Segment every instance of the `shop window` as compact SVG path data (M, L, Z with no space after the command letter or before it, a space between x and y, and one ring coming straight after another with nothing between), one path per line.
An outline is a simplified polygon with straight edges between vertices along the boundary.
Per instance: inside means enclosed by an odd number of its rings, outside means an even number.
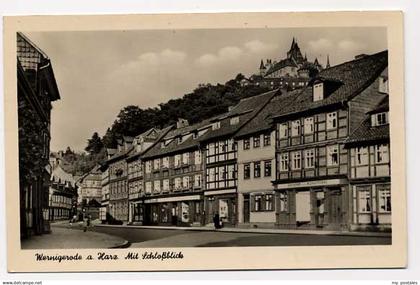
M260 147L260 136L257 136L253 138L253 147L256 148Z
M244 164L244 179L249 179L250 177L250 164L248 163L246 164Z
M367 165L368 163L368 148L366 147L357 147L355 151L356 161L355 160L356 165Z
M379 212L383 213L387 213L391 212L391 196L390 185L388 184L384 184L386 185L377 185L378 196Z
M267 177L271 177L272 169L272 164L271 160L269 161L265 161L264 164L264 176Z
M337 112L327 113L327 130L336 129L337 127Z
M375 157L376 163L387 163L389 162L389 158L388 145L382 144L380 145L376 145L375 148Z
M334 166L338 165L339 161L338 156L338 145L329 145L331 146L327 146L327 165L330 166Z
M263 145L266 146L270 146L271 144L271 137L269 133L268 134L264 134L263 137Z
M372 208L371 205L372 201L371 200L371 192L370 187L357 187L358 191L358 212L361 213L370 213Z
M248 138L246 139L244 139L243 142L243 149L245 150L249 150L250 148L250 139Z
M258 178L261 177L261 162L254 162L254 178Z
M307 117L309 118L305 118L304 123L304 134L312 134L314 131L314 122L313 117Z

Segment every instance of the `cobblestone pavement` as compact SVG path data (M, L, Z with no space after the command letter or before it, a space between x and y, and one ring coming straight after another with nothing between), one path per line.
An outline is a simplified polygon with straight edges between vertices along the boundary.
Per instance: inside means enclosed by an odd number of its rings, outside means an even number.
M78 225L76 225L65 227L62 225L58 226L53 224L51 227L51 233L32 237L21 242L22 249L58 249L91 248L105 248L122 247L127 245L127 241L120 237L113 235L96 232L91 230L84 232L78 228Z

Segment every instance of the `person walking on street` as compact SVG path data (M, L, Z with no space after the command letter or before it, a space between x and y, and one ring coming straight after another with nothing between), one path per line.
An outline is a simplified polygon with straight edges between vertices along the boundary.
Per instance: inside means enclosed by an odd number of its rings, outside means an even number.
M85 215L83 218L83 231L85 232L87 231L88 223L88 217Z

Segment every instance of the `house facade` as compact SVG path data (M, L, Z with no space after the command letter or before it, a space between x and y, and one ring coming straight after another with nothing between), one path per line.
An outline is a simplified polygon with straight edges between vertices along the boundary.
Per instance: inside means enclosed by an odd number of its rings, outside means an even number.
M126 158L128 157L133 149L132 145L133 139L132 137L124 137L118 140L118 147L116 153L112 157L107 160L109 171L109 211L111 216L116 219L124 222L128 222L128 180L127 182L128 174L128 170Z
M48 221L70 220L73 216L77 214L77 188L75 180L72 174L68 173L62 169L60 165L56 165L52 170L51 179L49 190L48 209Z
M17 94L19 138L19 173L20 215L20 229L21 239L34 234L41 234L49 231L48 219L49 211L49 189L51 170L49 165L50 143L50 126L52 102L61 99L50 60L46 54L21 33L17 33Z
M144 187L145 199L144 197L145 224L156 225L163 225L186 226L202 225L204 223L203 188L203 166L202 151L200 150L199 137L203 135L206 131L206 122L193 125L189 125L187 121L181 119L177 124L175 128L170 131L142 157L144 164Z
M128 187L129 213L128 222L132 224L144 224L144 180L143 182L144 174L144 165L142 161L142 155L160 139L163 133L166 133L169 129L160 130L153 128L135 137L133 143L133 151L127 159L128 171Z
M274 97L270 101L267 105L234 136L238 146L238 222L239 226L252 227L275 227L276 221L275 202L275 198L274 188L272 182L275 178L276 162L275 158L276 132L272 124L272 116L280 110L292 102L297 93L296 91L289 92L282 90Z
M101 207L102 195L102 173L100 169L101 165L97 165L91 170L85 174L79 179L78 184L80 189L79 192L79 196L80 205L81 209L86 209L93 220L99 218L99 208Z
M391 174L390 149L389 128L389 99L388 95L380 104L366 114L365 120L360 124L345 142L345 146L349 149L350 155L350 184L352 204L351 230L369 230L390 231L392 222L391 219L391 182L390 178ZM382 92L387 93L387 87Z
M209 131L201 138L201 147L204 152L205 162L205 184L204 201L206 217L204 222L208 224L212 223L214 215L218 214L220 218L226 226L233 226L238 225L238 145L234 139L234 135L263 109L278 92L278 90L274 90L263 94L243 99L227 113L212 119Z
M350 152L344 145L349 136L362 121L366 112L384 99L385 94L380 91L383 78L387 76L387 52L382 52L377 54L356 59L322 71L311 82L296 98L291 104L274 117L276 128L276 177L274 183L276 194L276 199L278 206L276 210L277 220L277 226L283 228L319 228L343 230L348 230L352 222L352 196L349 177L350 167Z
M100 168L101 174L101 195L102 193L101 202L101 206L99 214L99 219L103 221L107 220L106 219L107 213L109 214L110 213L109 204L109 169L108 164L104 163Z

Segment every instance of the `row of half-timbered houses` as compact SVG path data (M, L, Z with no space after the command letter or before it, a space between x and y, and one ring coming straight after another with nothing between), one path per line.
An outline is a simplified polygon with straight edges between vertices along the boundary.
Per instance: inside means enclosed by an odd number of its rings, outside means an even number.
M388 53L384 51L376 54L360 56L354 60L323 70L303 89L292 91L276 90L243 99L224 114L191 125L185 120L180 119L177 124L162 130L153 129L135 138L124 138L115 154L111 156L102 168L104 185L109 191L102 191L108 211L114 217L130 224L188 226L203 226L212 224L214 215L218 215L226 226L311 229L358 230L389 230L391 225L391 206L388 83Z

